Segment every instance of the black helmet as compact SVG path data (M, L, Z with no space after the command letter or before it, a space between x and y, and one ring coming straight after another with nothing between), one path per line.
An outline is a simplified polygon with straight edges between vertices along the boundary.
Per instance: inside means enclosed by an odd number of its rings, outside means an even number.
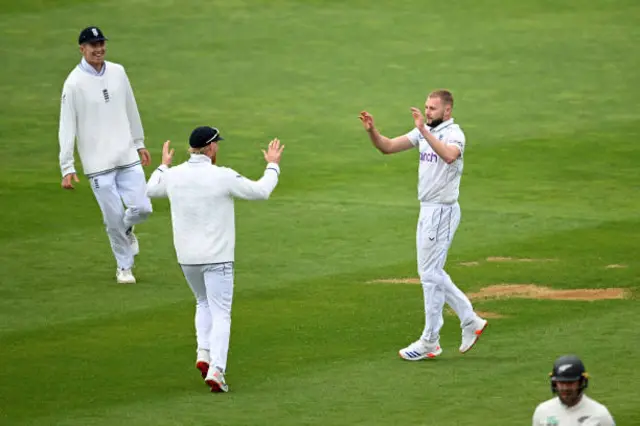
M580 392L584 391L588 385L588 375L582 361L576 355L566 355L558 358L554 363L553 370L550 374L551 380L551 388L553 393L557 393L556 384L558 382L573 382L580 381Z

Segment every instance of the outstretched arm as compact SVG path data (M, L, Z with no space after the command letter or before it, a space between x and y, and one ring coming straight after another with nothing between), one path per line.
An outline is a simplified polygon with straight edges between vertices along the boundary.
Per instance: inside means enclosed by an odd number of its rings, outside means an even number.
M279 164L284 147L276 137L269 145L267 151L263 151L264 157L267 165L262 178L257 181L253 181L242 176L232 171L229 177L231 180L229 184L230 192L233 197L248 200L267 200L277 184L280 172Z
M415 147L406 135L399 136L391 139L379 133L379 132L375 127L372 115L365 111L361 112L359 117L366 132L367 132L372 143L378 150L384 154L391 154L408 150Z
M171 164L174 153L174 149L170 149L170 141L168 140L163 144L162 157L162 163L152 174L147 184L147 194L150 198L167 197L166 173Z

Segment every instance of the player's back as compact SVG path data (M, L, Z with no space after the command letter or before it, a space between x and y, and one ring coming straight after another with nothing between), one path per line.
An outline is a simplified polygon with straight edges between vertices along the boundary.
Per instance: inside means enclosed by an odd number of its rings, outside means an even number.
M175 246L179 263L184 264L202 264L234 261L235 234L234 203L229 188L229 180L233 173L230 169L214 166L206 156L194 156L188 161L166 171L167 194L170 201Z

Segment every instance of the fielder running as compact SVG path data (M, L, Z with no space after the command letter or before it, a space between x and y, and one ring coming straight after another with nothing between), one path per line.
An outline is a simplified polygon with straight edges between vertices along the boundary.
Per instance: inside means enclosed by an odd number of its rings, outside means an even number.
M553 369L550 375L552 392L556 397L539 404L534 413L532 422L533 426L615 426L615 421L606 407L584 394L584 392L588 386L589 378L583 363L579 358L573 355L560 356L554 363Z
M142 124L130 82L122 65L105 61L107 39L98 27L87 27L80 33L79 44L83 59L71 72L64 83L62 95L59 129L60 165L63 178L61 184L64 189L74 189L73 182L79 182L74 164L74 146L76 142L84 173L90 181L93 192L103 214L103 219L117 265L116 277L117 283L136 283L132 272L134 257L139 251L138 242L132 228L146 219L152 212L152 205L145 193L146 189L145 175L141 165L147 166L151 160L149 152L145 148Z
M399 351L401 358L412 361L434 358L443 352L438 340L443 321L443 309L445 301L453 308L461 322L462 333L461 354L471 349L487 325L487 321L475 314L468 298L452 281L444 269L447 253L460 220L460 208L458 202L459 188L462 171L465 142L465 135L451 116L453 105L453 97L449 91L440 90L430 93L425 103L426 125L421 110L411 108L415 127L411 132L391 139L380 134L375 127L372 115L365 111L361 112L360 119L374 146L384 154L392 154L415 148L419 149L419 172L418 195L420 203L420 211L416 234L418 270L424 294L425 326L419 339Z
M150 197L169 197L174 243L178 261L196 300L195 322L197 345L196 365L212 392L228 392L228 386L225 379L230 335L233 290L235 235L234 198L249 200L267 200L277 184L280 171L279 164L284 147L277 138L270 142L268 150L263 152L267 165L262 178L257 181L251 181L229 168L215 166L215 160L218 149L218 142L222 140L218 129L210 127L199 127L192 132L189 142L191 155L189 161L170 169L173 155L169 141L164 143L162 164L149 179L147 192Z

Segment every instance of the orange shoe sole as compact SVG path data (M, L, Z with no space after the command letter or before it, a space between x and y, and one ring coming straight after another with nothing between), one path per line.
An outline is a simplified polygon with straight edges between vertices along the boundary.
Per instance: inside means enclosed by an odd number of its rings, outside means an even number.
M464 354L468 352L473 348L488 325L488 321L487 321L482 329L474 331L477 337L473 343L466 351L460 353Z

